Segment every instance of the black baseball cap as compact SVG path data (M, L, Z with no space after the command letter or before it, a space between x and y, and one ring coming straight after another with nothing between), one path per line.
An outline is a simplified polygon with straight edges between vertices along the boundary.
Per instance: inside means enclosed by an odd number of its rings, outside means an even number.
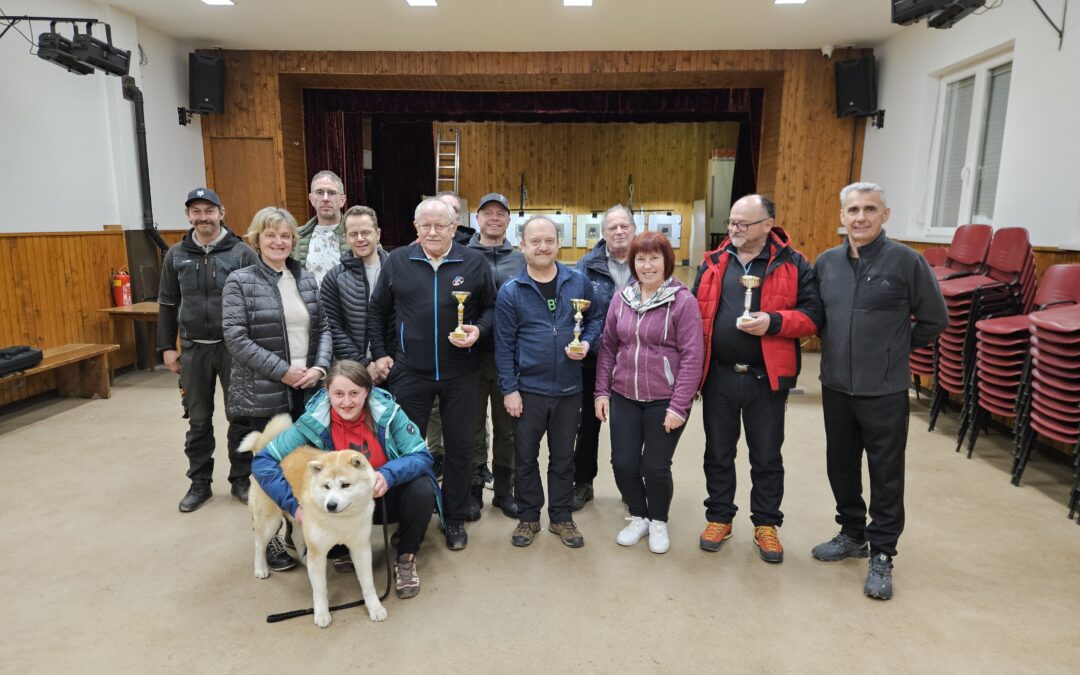
M484 206L492 202L496 202L503 206L508 212L511 210L507 198L503 195L499 193L488 193L481 198L477 210L478 213Z
M222 209L222 206L219 197L213 190L204 187L200 187L194 189L188 193L187 199L184 206L187 207L194 201L206 201Z

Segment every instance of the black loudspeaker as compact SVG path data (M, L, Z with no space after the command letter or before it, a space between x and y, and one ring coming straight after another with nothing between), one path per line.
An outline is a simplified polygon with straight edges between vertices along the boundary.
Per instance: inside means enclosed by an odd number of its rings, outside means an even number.
M875 58L872 54L851 60L835 62L836 115L841 118L857 116L870 116L878 111Z
M189 107L192 112L203 113L224 113L225 64L224 58L216 56L189 53Z

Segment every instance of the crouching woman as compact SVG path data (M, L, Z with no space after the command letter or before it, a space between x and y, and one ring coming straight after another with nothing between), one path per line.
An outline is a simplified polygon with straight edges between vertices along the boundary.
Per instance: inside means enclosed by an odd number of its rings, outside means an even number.
M262 489L284 510L292 514L299 524L303 521L302 509L295 498L280 466L282 459L299 446L308 445L325 450L354 449L365 455L376 472L374 496L385 502L387 521L399 523L395 573L398 598L409 598L419 594L420 584L416 568L416 556L439 498L437 483L432 468L432 458L418 429L387 391L374 387L367 368L356 361L342 360L332 365L325 379L326 387L310 398L303 412L293 425L275 438L253 458L252 472ZM377 502L374 517L374 524L383 524L383 511Z

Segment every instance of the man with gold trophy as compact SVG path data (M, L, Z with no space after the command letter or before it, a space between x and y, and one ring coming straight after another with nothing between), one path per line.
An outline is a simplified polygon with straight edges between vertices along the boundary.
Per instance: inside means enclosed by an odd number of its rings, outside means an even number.
M445 455L442 485L445 541L450 550L460 550L467 545L468 488L477 400L477 360L475 344L492 330L495 288L490 269L482 254L454 241L454 209L439 199L426 199L417 206L413 220L419 238L414 243L394 249L385 260L369 304L368 321L372 357L378 367L389 371L386 386L424 436L435 397L439 399Z
M734 462L741 424L745 429L751 467L750 503L755 545L762 560L772 563L783 562L783 549L777 532L783 521L781 509L784 473L781 451L787 391L794 386L799 369L799 338L814 334L821 322L822 310L813 270L806 258L792 247L787 233L775 224L775 207L767 197L749 194L731 206L729 234L717 250L707 253L694 287L705 328L706 359L702 381L704 431L706 436L704 467L708 497L705 501L707 525L699 538L699 548L715 553L732 534L732 524L737 508L734 502L736 483Z
M603 321L594 299L592 283L582 274L557 262L559 239L557 227L549 220L538 215L525 223L521 246L526 262L525 270L501 286L496 304L495 333L495 360L506 411L512 417L515 453L515 496L519 521L511 536L511 544L521 547L530 545L539 531L544 492L538 460L541 439L548 435L548 527L567 547L578 548L585 540L572 519L574 472L574 442L581 413L582 387L582 360L599 341Z

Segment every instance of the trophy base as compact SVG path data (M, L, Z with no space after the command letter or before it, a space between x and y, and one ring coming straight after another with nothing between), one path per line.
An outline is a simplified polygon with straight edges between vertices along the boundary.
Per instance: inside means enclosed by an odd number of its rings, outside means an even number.
M572 353L584 353L585 349L584 344L580 342L576 344L572 342L567 347L568 351Z
M738 327L752 322L754 319L753 317L741 316L736 320L736 326Z
M467 332L455 330L449 334L449 338L453 340L465 340L468 336Z

